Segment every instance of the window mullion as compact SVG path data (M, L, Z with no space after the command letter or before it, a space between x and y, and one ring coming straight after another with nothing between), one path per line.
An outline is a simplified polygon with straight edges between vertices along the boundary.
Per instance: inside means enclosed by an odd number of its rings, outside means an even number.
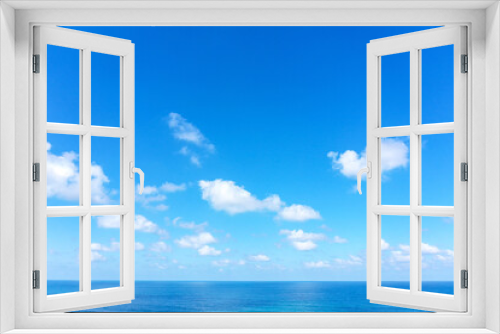
M81 269L83 280L83 291L89 293L91 290L91 216L89 210L83 217L82 221L83 225L81 238L82 242L82 253ZM85 207L90 208L91 204L91 136L89 131L82 136L81 161L81 186L83 205ZM82 125L90 128L91 122L91 52L88 48L83 50L82 79L81 99L82 101Z
M410 206L411 210L410 217L410 291L414 293L418 292L420 283L420 246L419 217L413 211L420 203L420 175L421 171L420 164L420 136L415 133L415 129L419 123L419 78L420 74L419 63L419 52L417 48L410 51L410 126L411 130L410 135Z

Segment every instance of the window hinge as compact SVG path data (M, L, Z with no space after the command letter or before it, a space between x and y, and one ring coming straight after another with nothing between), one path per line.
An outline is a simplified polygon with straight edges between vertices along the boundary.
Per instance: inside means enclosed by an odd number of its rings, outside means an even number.
M33 57L33 73L40 73L40 55L38 54L34 54Z
M461 181L468 181L468 164L466 163L461 163Z
M463 289L467 289L468 287L468 271L466 270L462 270L461 273L461 288Z
M38 270L34 270L33 273L33 286L32 284L33 289L40 289L40 271Z
M468 55L462 54L461 57L461 73L468 73Z
M39 182L40 180L40 163L34 163L33 166L33 181L35 182Z

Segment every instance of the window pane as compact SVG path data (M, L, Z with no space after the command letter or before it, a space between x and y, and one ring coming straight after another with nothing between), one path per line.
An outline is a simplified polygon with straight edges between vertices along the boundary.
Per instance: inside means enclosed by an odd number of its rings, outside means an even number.
M120 287L120 224L120 216L92 216L91 237L91 290L115 287Z
M381 257L382 261L381 280L381 286L403 289L410 289L410 283L410 221L409 216L381 216Z
M454 280L454 221L452 217L421 217L421 224L422 242L421 246L422 266L422 291L449 294L454 294L453 288Z
M410 147L409 137L381 138L381 153L380 157L381 175L381 203L384 205L410 205L410 181L409 158L409 145Z
M410 125L410 52L403 53L381 56L381 120L383 128L384 127Z
M49 295L81 291L80 290L80 217L49 217L47 220L47 294Z
M423 135L421 138L421 161L422 170L421 174L422 180L422 205L443 206L454 206L454 134L438 134L436 135Z
M47 45L47 122L79 124L80 120L80 50L51 45Z
M91 205L97 205L120 204L120 142L121 138L97 137L91 137L91 157L92 163L91 172L92 176L91 193Z
M91 75L92 80L91 87L91 121L92 125L120 127L120 56L109 55L95 52L92 52L91 60L92 64Z
M47 134L47 164L46 168L47 176L47 206L76 206L80 205L80 186L79 157L80 137L75 135Z
M424 49L421 52L421 82L422 124L430 123L449 122L454 122L454 71L453 73L454 61L453 57L454 51L454 45L448 45L434 48Z

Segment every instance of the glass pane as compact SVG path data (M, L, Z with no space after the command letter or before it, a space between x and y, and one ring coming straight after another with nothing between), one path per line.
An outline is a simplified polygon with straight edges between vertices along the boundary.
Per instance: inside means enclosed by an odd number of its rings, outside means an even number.
M120 287L120 216L92 216L91 237L91 290L115 287Z
M47 295L75 292L80 291L80 217L49 217L47 220Z
M454 122L454 58L454 45L448 45L434 48L424 49L421 52L421 82L422 124L432 123L449 122Z
M382 138L381 141L381 201L382 205L410 205L410 182L409 159L409 145L410 147L409 137L404 137Z
M403 53L381 56L381 121L383 127L410 125L410 52Z
M421 173L422 181L422 205L443 206L454 206L454 134L438 134L436 135L425 135L421 136L421 163L422 169Z
M381 257L382 261L381 280L381 286L403 289L410 289L410 220L409 216L382 216L381 219Z
M47 176L47 206L76 206L80 205L80 190L79 157L80 137L76 135L47 134L47 164L46 168Z
M120 127L120 56L109 55L95 52L92 52L91 61L91 81L91 125Z
M91 192L91 204L94 205L120 204L120 144L121 138L97 137L91 137L91 157L92 162L91 173L92 177Z
M79 124L80 120L80 50L51 45L47 45L47 122Z
M422 265L422 291L454 295L453 285L454 281L454 221L452 217L421 217L421 224L422 243L421 247Z

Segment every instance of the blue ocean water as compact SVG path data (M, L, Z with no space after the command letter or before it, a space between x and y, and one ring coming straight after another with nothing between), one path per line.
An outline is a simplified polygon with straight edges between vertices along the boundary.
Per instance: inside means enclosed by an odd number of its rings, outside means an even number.
M234 281L228 282L212 281L208 282L200 281L136 281L135 290L136 295L134 300L129 304L87 310L84 312L184 312L188 313L197 312L418 312L416 310L373 304L366 299L366 282L359 282L355 281L345 282L334 281L330 282L275 282L246 282ZM48 281L48 294L54 294L78 291L78 281ZM423 291L453 294L453 282L443 282L423 282L422 287ZM91 283L93 289L117 286L117 281L95 281ZM384 282L384 286L409 289L409 282Z

